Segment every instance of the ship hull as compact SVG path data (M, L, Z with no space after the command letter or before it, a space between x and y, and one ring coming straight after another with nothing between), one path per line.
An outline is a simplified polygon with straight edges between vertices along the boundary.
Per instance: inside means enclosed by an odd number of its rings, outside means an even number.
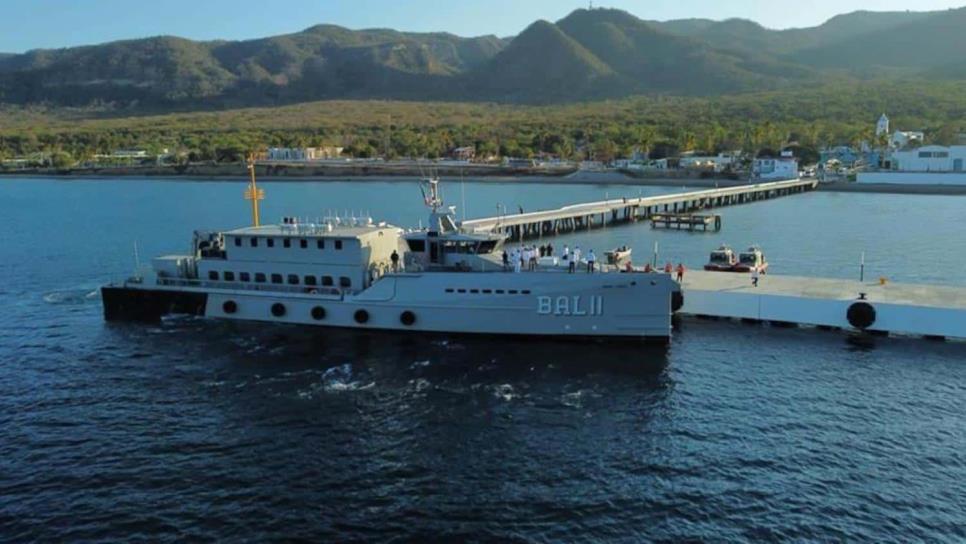
M680 297L678 285L664 274L567 274L538 272L518 274L480 273L435 273L390 275L356 295L225 288L225 284L180 285L176 286L135 284L102 288L106 320L156 321L165 315L182 313L220 319L359 329L435 333L591 338L666 340L671 336L672 299Z

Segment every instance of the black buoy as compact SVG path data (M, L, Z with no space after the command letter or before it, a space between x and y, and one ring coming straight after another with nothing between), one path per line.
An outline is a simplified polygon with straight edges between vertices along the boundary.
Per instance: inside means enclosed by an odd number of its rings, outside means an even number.
M354 320L360 324L364 324L368 322L369 318L369 313L363 309L359 309L354 314Z
M228 300L223 303L222 307L225 314L235 314L238 308L237 303L232 300Z
M283 317L286 313L286 309L284 305L280 303L276 303L271 306L271 312L273 316L278 317Z
M317 306L312 308L311 312L311 316L314 320L318 321L323 320L326 316L326 311L322 306Z
M853 304L848 308L847 315L848 322L854 327L861 330L866 330L875 323L877 317L875 308L867 302L860 301Z
M413 312L409 311L404 311L400 316L400 321L403 325L408 326L412 326L416 321L416 316Z

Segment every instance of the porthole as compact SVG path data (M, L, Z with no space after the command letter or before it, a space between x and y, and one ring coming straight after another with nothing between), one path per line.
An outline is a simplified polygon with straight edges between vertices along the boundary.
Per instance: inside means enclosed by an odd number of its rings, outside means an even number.
M314 320L319 321L325 319L326 315L326 311L322 306L317 306L312 308L311 312L311 316Z
M414 313L410 311L404 311L400 316L400 321L403 325L408 326L412 326L416 321L416 317Z
M228 300L224 302L222 307L225 314L235 314L238 308L237 303L231 300Z
M369 313L363 309L359 309L354 314L354 320L359 324L366 324L369 320Z
M278 317L283 317L286 313L286 309L284 305L280 303L276 303L271 306L271 312L273 316Z

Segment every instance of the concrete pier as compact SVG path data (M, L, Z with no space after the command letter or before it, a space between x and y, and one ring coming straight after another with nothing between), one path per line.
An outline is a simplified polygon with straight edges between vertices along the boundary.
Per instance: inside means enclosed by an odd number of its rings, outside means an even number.
M700 317L727 318L751 322L763 322L783 326L803 325L829 329L864 330L870 333L912 335L933 338L951 338L966 339L966 287L957 287L888 283L884 285L847 280L767 275L761 276L758 287L753 287L750 275L715 272L687 271L683 287L685 301L681 313Z
M480 231L502 231L513 240L519 240L548 237L567 233L648 219L655 214L682 214L732 205L736 205L801 193L814 189L817 185L817 180L791 180L638 198L624 198L605 201L576 204L557 209L469 220L462 223L463 228Z

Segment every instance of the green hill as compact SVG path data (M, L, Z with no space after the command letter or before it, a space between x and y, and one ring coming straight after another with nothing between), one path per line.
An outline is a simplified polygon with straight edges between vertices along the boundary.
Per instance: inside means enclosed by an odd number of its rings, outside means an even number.
M160 111L278 105L325 99L473 100L524 103L571 102L645 94L716 95L773 90L860 79L966 78L965 8L939 12L858 12L840 15L814 28L773 30L743 19L716 21L693 19L664 22L644 21L624 11L609 9L579 9L557 22L537 21L511 40L488 36L465 38L446 33L409 33L386 29L352 30L333 25L318 25L296 33L253 40L199 42L167 36L53 50L36 50L21 54L0 54L0 104L112 107L129 111Z
M966 48L966 7L953 10L938 12L882 30L852 35L833 44L824 44L798 51L788 56L789 60L821 68L832 68L857 71L865 71L872 67L899 68L914 71L928 70L943 65L961 62Z
M552 101L571 100L608 94L607 90L615 81L617 74L606 64L555 25L545 21L539 21L529 26L504 49L478 70L473 71L463 78L465 92L483 98L514 102Z

